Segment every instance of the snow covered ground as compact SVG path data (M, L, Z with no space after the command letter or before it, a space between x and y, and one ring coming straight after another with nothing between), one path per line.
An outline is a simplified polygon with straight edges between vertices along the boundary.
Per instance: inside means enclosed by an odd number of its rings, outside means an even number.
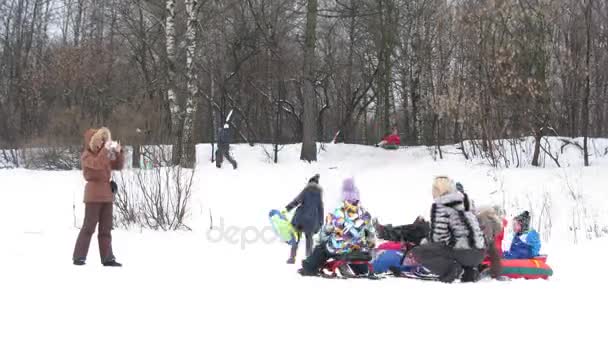
M192 213L188 221L194 232L114 231L114 248L123 269L107 269L100 266L95 236L92 243L87 267L73 267L70 256L83 215L82 195L83 183L79 172L47 172L23 170L0 170L0 211L0 258L3 268L0 284L0 341L236 341L244 339L269 341L394 340L514 341L553 340L606 341L603 310L607 307L605 264L608 239L595 237L604 234L608 223L604 191L608 189L607 160L600 154L595 155L589 168L578 167L576 154L566 152L561 160L567 168L492 169L480 160L467 162L450 146L442 161L434 161L426 148L410 148L393 151L338 144L327 145L316 164L299 162L299 146L287 146L280 152L278 165L271 164L261 146L237 146L234 151L240 167L235 171L227 165L219 171L213 164L202 161L197 168ZM524 209L531 209L534 225L540 229L548 259L556 274L548 281L481 282L474 284L444 284L402 279L364 280L332 280L300 277L295 273L297 266L284 264L289 250L268 232L268 210L283 207L299 192L313 173L320 173L327 210L337 204L341 179L354 175L366 207L384 223L408 223L418 215L428 216L431 199L430 186L433 177L444 173L462 182L476 204L503 204L511 217ZM198 146L199 161L210 159L209 146ZM210 234L210 212L216 229ZM600 152L608 143L597 140Z

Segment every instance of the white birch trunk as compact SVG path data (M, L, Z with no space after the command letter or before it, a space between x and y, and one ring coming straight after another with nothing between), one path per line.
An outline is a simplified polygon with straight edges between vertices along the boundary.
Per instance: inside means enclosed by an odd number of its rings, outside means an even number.
M176 32L175 28L176 6L176 0L166 0L166 41L168 76L167 96L172 126L172 137L174 138L173 155L173 164L180 164L182 145L181 137L182 127L182 117L177 98L176 83Z
M197 81L197 75L194 63L194 57L196 56L197 22L198 5L197 0L186 0L187 27L186 38L186 75L188 96L187 96L185 116L183 121L182 154L181 163L183 166L193 168L195 165L195 146L193 142L193 118L197 108L197 104L196 97L198 92Z

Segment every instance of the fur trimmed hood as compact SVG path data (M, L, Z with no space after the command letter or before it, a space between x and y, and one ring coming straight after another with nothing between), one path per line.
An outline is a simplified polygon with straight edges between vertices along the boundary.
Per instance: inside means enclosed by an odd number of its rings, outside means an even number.
M464 195L457 191L453 191L440 196L435 199L435 203L447 206L452 207L458 210L464 210Z
M481 228L485 236L488 241L493 241L498 234L502 231L502 221L496 208L487 206L479 208L477 215Z
M453 193L457 191L456 187L453 181L449 177L443 176L438 176L433 180L432 189L432 196L436 199L443 196L447 194Z
M111 133L109 129L104 127L97 129L88 129L84 134L84 148L94 153L98 152L104 142L111 141Z

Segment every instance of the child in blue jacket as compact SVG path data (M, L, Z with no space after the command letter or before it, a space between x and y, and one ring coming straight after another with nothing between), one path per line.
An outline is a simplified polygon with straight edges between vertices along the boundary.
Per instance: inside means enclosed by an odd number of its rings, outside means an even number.
M539 233L530 228L530 215L528 211L525 211L514 218L514 227L515 235L512 241L509 251L504 252L503 258L507 259L529 259L538 256L541 248L541 243Z

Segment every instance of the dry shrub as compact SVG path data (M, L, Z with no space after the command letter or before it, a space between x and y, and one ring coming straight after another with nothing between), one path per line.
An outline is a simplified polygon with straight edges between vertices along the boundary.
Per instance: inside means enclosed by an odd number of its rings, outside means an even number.
M120 172L114 179L118 185L118 191L116 195L116 221L121 227L128 228L136 224L141 228L166 231L185 229L190 230L184 222L189 212L194 174L194 170L181 168L180 166L163 166L150 169L133 169ZM162 147L158 147L163 156Z

